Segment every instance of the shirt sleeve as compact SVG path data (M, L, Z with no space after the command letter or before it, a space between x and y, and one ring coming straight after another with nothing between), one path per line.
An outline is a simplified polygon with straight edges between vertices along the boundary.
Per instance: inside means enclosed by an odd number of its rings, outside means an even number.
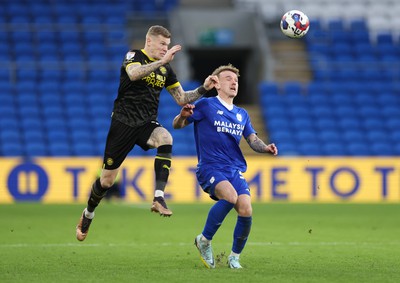
M168 90L172 88L178 87L180 84L175 73L169 64L165 65L165 66L168 72L168 75L166 79L165 88Z
M257 134L257 133L253 127L251 123L250 117L247 112L247 111L244 110L246 119L245 125L243 133L243 135L246 139L250 134L254 134L253 133Z
M124 69L126 70L127 67L132 64L137 64L141 65L141 56L140 52L134 51L136 50L132 50L128 52L127 52L124 59L123 64Z
M208 105L207 100L207 98L201 98L201 99L197 101L194 103L195 107L193 111L194 112L192 116L188 117L187 120L190 124L191 123L195 121L199 121L203 119L204 117L204 110L207 106Z

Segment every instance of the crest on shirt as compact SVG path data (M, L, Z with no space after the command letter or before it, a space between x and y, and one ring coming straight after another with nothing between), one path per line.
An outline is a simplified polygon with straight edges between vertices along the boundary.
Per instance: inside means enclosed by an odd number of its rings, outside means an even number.
M162 74L165 75L167 73L167 69L163 66L162 65L159 69Z
M223 115L223 111L222 110L219 110L218 109L217 114L222 115Z
M135 52L131 52L131 51L127 53L126 56L126 60L130 60L134 58L135 54Z
M237 120L241 122L242 120L242 115L238 113L237 115L236 113L236 116Z

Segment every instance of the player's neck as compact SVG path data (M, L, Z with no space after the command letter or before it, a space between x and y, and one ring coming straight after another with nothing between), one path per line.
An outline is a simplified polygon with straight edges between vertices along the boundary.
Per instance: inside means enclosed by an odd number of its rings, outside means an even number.
M153 61L157 61L159 59L154 58L151 53L150 50L149 50L145 48L141 49L144 54L151 60Z
M233 98L230 98L230 97L219 94L218 94L217 98L222 102L224 102L228 108L234 107L233 106Z

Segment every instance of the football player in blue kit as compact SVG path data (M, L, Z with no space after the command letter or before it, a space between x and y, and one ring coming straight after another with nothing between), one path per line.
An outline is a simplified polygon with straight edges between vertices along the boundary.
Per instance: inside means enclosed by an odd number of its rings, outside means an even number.
M233 241L232 250L228 258L228 264L230 268L242 268L239 261L239 257L248 239L252 223L252 207L249 187L242 173L246 171L247 167L246 161L239 146L242 135L254 152L278 155L278 148L272 143L267 145L258 137L251 123L249 115L245 109L236 106L232 103L238 92L238 84L239 70L230 64L216 68L211 76L212 83L208 85L207 90L214 87L219 95L215 97L205 97L192 104L185 105L174 119L173 123L174 129L180 129L194 122L194 131L198 161L196 173L197 179L202 188L213 199L217 201L210 209L202 233L195 238L195 244L200 253L201 260L207 268L215 268L215 261L211 245L211 241L228 213L234 208L238 215L236 224L233 234Z

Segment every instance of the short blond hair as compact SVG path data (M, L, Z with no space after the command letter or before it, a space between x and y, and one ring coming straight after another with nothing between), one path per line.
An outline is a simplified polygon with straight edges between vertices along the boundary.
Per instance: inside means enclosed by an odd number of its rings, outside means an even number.
M162 26L158 25L154 25L149 28L147 33L146 36L146 37L151 36L156 36L160 35L166 38L171 38L171 32L170 34L169 30Z
M221 72L226 71L230 71L236 74L238 78L240 76L239 71L239 69L235 67L231 64L227 64L229 65L224 65L220 66L213 71L212 75L216 75L218 76Z

